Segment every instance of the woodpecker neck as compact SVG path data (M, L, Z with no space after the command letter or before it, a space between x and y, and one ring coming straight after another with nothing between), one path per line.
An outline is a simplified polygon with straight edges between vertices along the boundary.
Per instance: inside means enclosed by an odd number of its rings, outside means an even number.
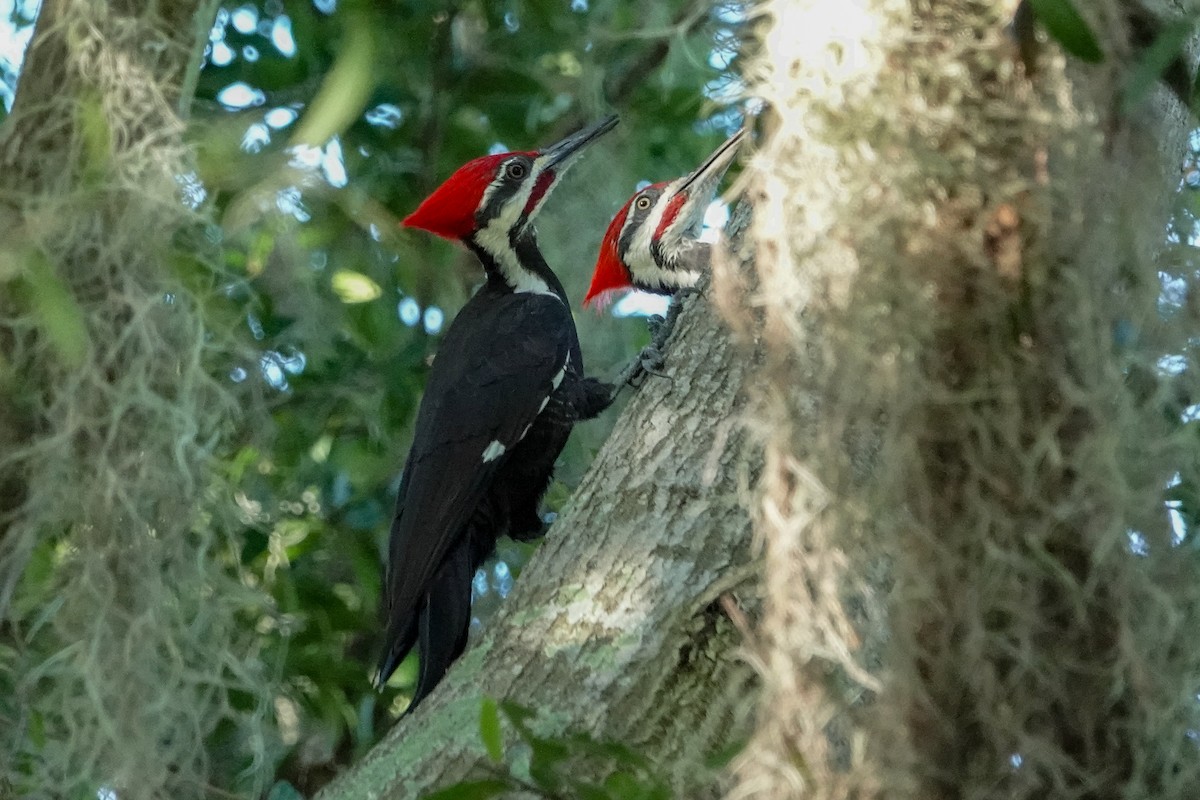
M709 270L711 257L711 245L691 239L684 239L669 249L656 240L650 244L650 256L644 256L629 267L634 285L640 289L653 292L673 294L676 290L696 286L703 272Z
M532 226L525 226L520 233L510 233L505 237L473 235L463 241L480 261L488 277L489 284L512 293L533 293L554 296L567 303L565 289L540 252Z

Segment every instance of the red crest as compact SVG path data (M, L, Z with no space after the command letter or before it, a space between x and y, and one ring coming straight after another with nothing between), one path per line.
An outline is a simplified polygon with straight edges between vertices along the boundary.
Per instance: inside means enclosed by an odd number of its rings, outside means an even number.
M602 308L611 300L614 292L633 285L629 271L622 261L618 249L618 241L633 202L637 195L635 193L617 213L610 223L601 244L591 283L583 303L585 307L590 305L596 308Z
M504 153L476 158L459 168L402 221L402 225L422 229L451 240L458 240L468 237L475 229L475 216L487 188L495 176L500 164L515 153ZM533 157L537 153L527 153Z

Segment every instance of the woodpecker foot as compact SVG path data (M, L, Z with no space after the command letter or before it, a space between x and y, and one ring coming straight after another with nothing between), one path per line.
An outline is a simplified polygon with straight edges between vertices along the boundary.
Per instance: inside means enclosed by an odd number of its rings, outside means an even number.
M671 377L661 370L666 361L660 349L651 343L643 348L620 373L615 381L612 395L614 399L625 385L635 388L639 388L648 374L657 377L673 381Z
M636 388L639 387L645 374L645 370L640 353L621 371L614 382L612 393L614 399L626 385Z
M666 323L666 318L661 315L655 314L646 317L646 324L651 337L652 341L658 341L661 330Z
M670 378L662 369L665 364L665 357L662 352L661 348L653 342L642 349L637 358L639 364L643 373L670 380Z
M701 293L699 289L692 287L686 287L677 291L668 309L665 318L656 314L648 318L647 323L651 336L651 347L659 351L663 351L681 313L684 298L693 295L697 295Z
M628 385L638 389L647 375L674 380L662 370L666 362L664 352L668 341L682 309L682 299L688 296L702 294L700 289L693 287L686 287L677 291L665 317L658 315L649 316L646 321L652 339L622 371L618 376L611 396L614 400L623 387Z

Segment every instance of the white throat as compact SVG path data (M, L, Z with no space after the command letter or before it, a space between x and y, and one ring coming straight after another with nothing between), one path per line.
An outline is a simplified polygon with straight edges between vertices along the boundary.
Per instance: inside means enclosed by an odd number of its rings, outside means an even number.
M500 213L488 221L487 225L475 233L474 238L478 245L490 255L498 266L507 284L512 287L515 293L526 293L543 294L558 297L549 287L545 280L522 265L515 252L509 235L518 222L536 184L536 176L540 174L543 167L542 157L538 157L531 170L531 177L524 182L519 191L502 206ZM486 190L482 201L485 205L503 180L497 177ZM529 215L529 220L533 218L545 200L545 195ZM525 225L531 225L531 221L525 221Z

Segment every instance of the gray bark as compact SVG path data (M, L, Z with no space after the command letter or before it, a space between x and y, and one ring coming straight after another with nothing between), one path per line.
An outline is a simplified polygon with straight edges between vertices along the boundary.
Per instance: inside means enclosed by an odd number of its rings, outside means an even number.
M757 466L742 427L743 385L750 361L733 345L706 301L693 297L682 314L668 353L670 381L651 376L634 396L570 502L525 570L501 611L428 700L415 713L401 720L376 750L319 794L322 799L409 798L479 774L485 757L478 724L482 697L506 699L536 710L538 734L553 737L581 733L626 744L659 763L680 797L716 794L712 772L698 768L702 758L745 734L750 670L736 658L740 635L717 601L750 577L750 524L745 495Z

